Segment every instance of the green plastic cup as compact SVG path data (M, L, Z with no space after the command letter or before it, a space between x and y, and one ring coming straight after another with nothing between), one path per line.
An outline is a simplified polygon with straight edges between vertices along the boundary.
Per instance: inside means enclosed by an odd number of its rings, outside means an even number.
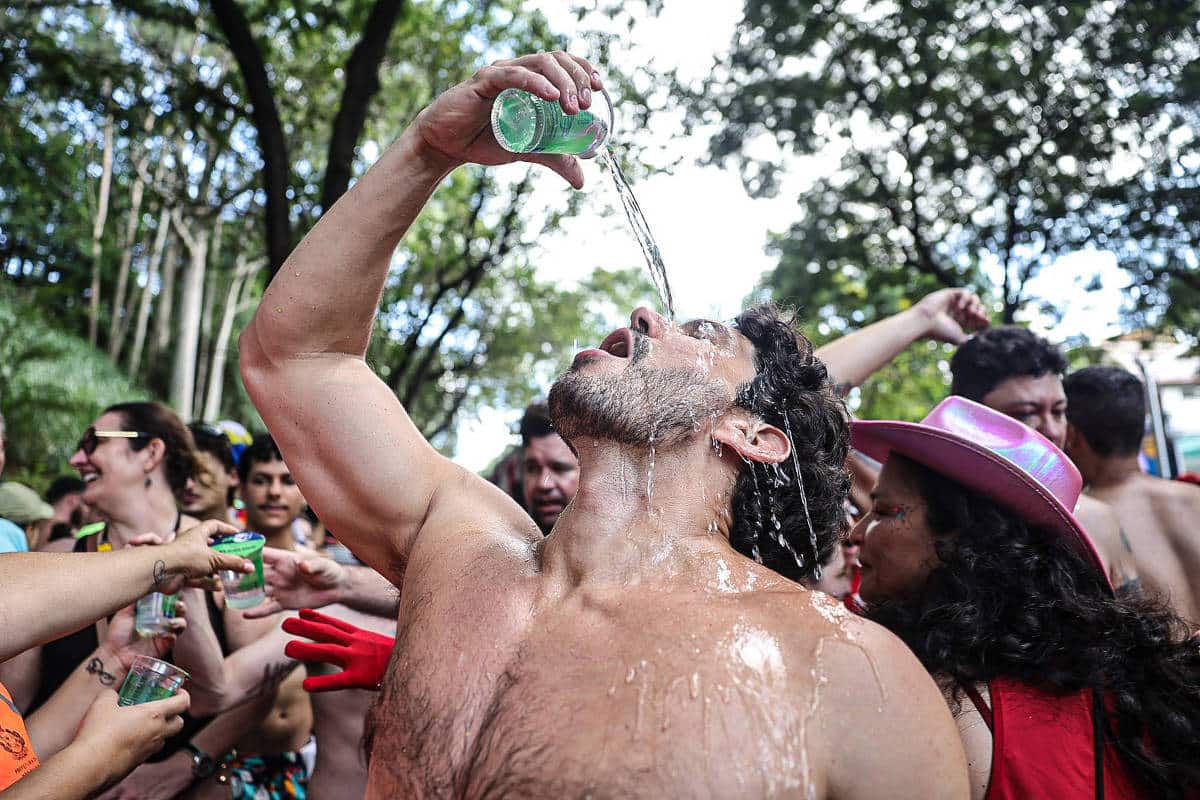
M491 115L492 131L499 145L510 152L573 154L583 158L594 157L607 142L614 124L614 108L606 91L600 89L591 108L572 115L563 111L558 101L548 101L523 90L505 89L494 100Z
M215 538L211 547L219 552L239 556L253 562L255 568L253 572L247 574L230 570L221 570L218 574L223 585L227 606L236 609L252 608L265 600L262 552L266 537L257 533L247 531L233 534L222 535Z
M135 629L140 636L144 637L161 636L171 631L170 623L176 617L176 605L178 598L178 594L165 594L157 592L153 592L139 599L135 608Z
M189 677L188 673L169 663L149 656L136 656L119 692L118 706L127 706L140 704L168 698L174 695Z

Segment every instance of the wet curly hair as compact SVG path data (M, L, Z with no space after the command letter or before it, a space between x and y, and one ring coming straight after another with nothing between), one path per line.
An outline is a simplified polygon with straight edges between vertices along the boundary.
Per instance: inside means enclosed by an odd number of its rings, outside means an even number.
M164 455L163 462L168 484L175 497L179 498L186 487L188 479L196 475L200 467L197 459L194 440L189 430L173 410L158 402L127 402L109 406L103 413L115 413L121 416L125 429L146 432L151 438L130 439L130 447L135 450L143 449L154 437L164 442Z
M796 581L820 577L820 569L846 534L846 522L843 505L851 483L845 468L849 439L848 416L843 402L835 392L824 364L814 356L812 343L795 327L793 315L786 318L774 304L754 305L735 318L734 327L754 345L756 377L738 387L734 403L787 433L793 455L777 466L749 462L737 478L731 502L732 520L729 543L739 552Z
M1092 687L1116 701L1105 719L1113 742L1150 797L1183 798L1200 788L1200 640L1191 638L1191 628L1159 598L1144 596L1113 597L1103 577L1064 536L1028 524L993 501L924 466L894 454L911 469L928 510L928 522L941 565L930 573L923 585L907 596L871 604L866 615L899 635L932 674L953 678L960 687L1002 676L1054 692L1071 693Z

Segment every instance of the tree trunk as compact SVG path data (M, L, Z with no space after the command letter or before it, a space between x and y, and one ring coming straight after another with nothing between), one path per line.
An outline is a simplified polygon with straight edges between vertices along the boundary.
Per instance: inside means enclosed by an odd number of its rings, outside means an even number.
M134 171L134 182L131 188L131 203L122 244L122 253L116 286L113 296L108 337L108 350L111 361L117 362L122 344L129 327L130 309L126 308L128 285L131 269L134 245L140 225L141 208L145 186L144 176L149 156L149 148L142 145L142 152ZM142 132L148 137L156 117L153 112L147 115ZM163 162L160 158L158 171L160 175Z
M138 370L146 337L154 283L158 278L160 265L163 257L163 253L170 227L169 210L164 206L160 214L158 227L149 262L146 283L142 290L139 305L134 340L127 367L127 376L132 380Z
M348 189L355 148L363 130L370 101L380 89L379 70L386 53L389 38L405 5L405 0L376 0L364 26L362 34L345 66L346 81L331 133L320 205L323 214Z
M114 121L111 112L105 116L104 142L100 188L92 232L91 253L91 278L88 319L88 330L89 342L94 346L98 343L99 309L101 286L102 238L108 211L112 172L113 136ZM112 89L111 79L104 79L102 90L106 105L109 101Z
M266 259L258 259L248 264L240 257L227 292L220 323L213 346L208 385L203 411L203 420L215 420L219 417L223 394L224 375L234 323L242 301L243 288L252 282L254 274L266 264Z
M177 279L179 259L178 252L178 237L168 237L161 275L161 285L158 306L155 316L155 329L148 351L148 363L152 365L159 354L169 346L174 305L175 284Z
M207 278L200 324L200 340L197 358L197 374L193 404L193 408L202 409L206 393L207 382L212 379L208 372L211 354L213 335L213 317L219 276L220 254L222 239L223 219L218 217L212 236L212 242L208 257L212 265L207 271Z
M180 308L169 397L172 405L180 416L186 421L192 418L200 321L209 243L209 231L201 224L194 233L183 221L181 213L177 209L172 212L172 220L189 253L188 265L181 289Z
M262 177L266 197L265 216L267 251L272 275L277 271L292 249L288 196L290 167L286 140L263 58L245 15L235 0L210 0L213 14L239 67L252 108L252 117L258 136L258 145L263 162Z

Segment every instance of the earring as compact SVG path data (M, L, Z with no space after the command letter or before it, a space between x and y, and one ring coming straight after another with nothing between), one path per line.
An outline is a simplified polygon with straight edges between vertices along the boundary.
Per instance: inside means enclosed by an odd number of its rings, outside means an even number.
M152 482L150 476L147 475L144 482L144 487L148 489L149 488L150 488Z

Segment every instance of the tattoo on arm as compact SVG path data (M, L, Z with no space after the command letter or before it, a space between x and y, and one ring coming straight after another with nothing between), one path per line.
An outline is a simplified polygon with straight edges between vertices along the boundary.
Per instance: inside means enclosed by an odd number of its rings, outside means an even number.
M1127 579L1118 585L1115 590L1115 594L1119 597L1134 597L1140 595L1141 591L1140 579L1136 578Z
M1127 552L1132 553L1132 549L1131 544L1122 526L1119 529L1119 537L1123 546Z
M95 674L100 683L105 686L112 686L115 682L115 676L109 672L105 671L103 663L100 659L94 657L88 663L85 670L90 674Z
M157 560L153 567L153 578L154 584L157 588L166 578L166 568L164 560Z

